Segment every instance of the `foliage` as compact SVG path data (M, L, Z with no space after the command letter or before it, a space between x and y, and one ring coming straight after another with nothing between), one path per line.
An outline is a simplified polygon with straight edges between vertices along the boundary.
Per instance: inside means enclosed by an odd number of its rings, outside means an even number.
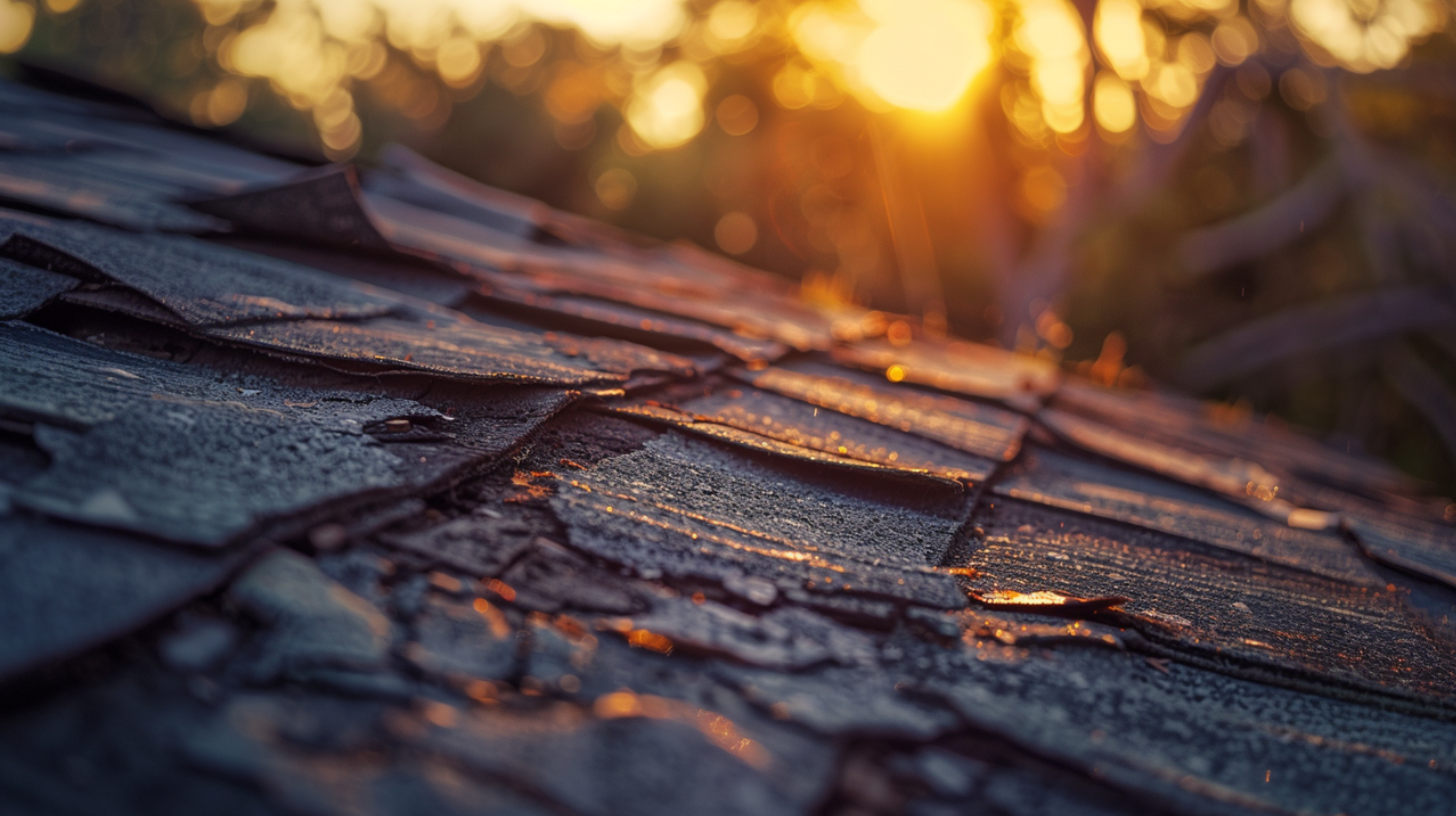
M53 0L38 11L20 0L0 0L30 36L0 35L0 47L28 61L60 65L144 94L165 111L205 126L225 126L335 158L369 155L396 139L480 179L663 238L684 237L806 281L806 296L853 299L916 316L913 332L952 331L1059 359L1109 384L1136 385L1146 376L1178 383L1225 402L1215 414L1235 422L1268 411L1347 445L1383 455L1448 489L1456 484L1456 205L1449 191L1456 174L1456 85L1446 6L1421 0L994 0L921 0L907 3L667 0L623 4L536 0L394 2L358 0Z

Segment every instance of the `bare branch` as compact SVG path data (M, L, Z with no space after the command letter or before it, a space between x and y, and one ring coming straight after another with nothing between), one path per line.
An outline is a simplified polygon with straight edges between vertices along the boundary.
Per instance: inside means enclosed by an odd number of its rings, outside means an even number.
M1442 377L1403 343L1392 346L1382 357L1381 369L1389 382L1436 430L1449 453L1456 459L1456 395Z
M1444 289L1421 286L1362 293L1320 303L1294 308L1251 322L1197 346L1184 357L1181 367L1182 381L1196 389L1206 389L1226 383L1283 360L1422 329L1456 325L1456 311Z
M1234 76L1234 69L1219 64L1212 72L1205 83L1198 100L1188 114L1183 129L1174 140L1166 144L1151 143L1144 146L1139 169L1127 177L1113 192L1111 209L1115 212L1129 210L1145 202L1154 191L1164 188L1195 140L1196 135L1220 96L1225 85Z
M1323 162L1292 187L1263 206L1222 223L1190 232L1180 241L1177 249L1183 276L1191 280L1231 266L1265 256L1297 240L1304 230L1321 223L1333 213L1347 189L1341 165L1334 157Z

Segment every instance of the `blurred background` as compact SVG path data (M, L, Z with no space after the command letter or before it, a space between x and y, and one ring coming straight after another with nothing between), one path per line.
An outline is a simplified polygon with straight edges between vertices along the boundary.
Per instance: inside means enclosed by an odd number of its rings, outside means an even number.
M1383 456L1449 494L1456 486L1456 48L1446 0L373 0L0 0L0 71L19 76L29 65L60 70L143 98L170 118L243 136L294 156L365 162L395 141L474 178L663 240L684 239L802 282L805 299L854 302L914 316L913 332L957 334L1052 358L1114 388L1166 381L1209 399L1208 416L1232 427L1270 414L1348 450Z

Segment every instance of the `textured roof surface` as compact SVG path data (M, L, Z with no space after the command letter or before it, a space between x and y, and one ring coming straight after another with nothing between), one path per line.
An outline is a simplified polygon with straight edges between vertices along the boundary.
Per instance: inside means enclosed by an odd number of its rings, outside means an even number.
M1390 469L1257 422L1218 424L1176 394L1103 390L1039 360L933 335L878 311L809 305L780 280L686 246L657 246L456 176L399 147L375 167L304 167L169 126L138 110L1 83L0 90L0 506L0 812L43 814L822 814L1451 813L1456 794L1456 509Z

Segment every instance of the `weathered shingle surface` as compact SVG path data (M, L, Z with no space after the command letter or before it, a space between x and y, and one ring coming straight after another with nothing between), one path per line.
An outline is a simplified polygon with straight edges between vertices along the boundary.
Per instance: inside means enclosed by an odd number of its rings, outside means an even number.
M306 168L167 126L138 111L1 83L0 90L0 618L0 812L24 814L829 814L1452 813L1456 794L1456 508L1387 468L1257 423L1218 425L1176 394L1100 390L1039 360L922 333L886 332L894 318L852 306L810 306L779 280L688 247L658 246L461 178L397 147L377 166Z

